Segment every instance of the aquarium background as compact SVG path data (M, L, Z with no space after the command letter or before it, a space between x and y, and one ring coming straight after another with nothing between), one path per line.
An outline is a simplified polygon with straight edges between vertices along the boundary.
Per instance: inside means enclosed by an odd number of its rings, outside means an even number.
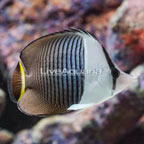
M144 63L144 0L62 0L1 0L0 3L0 144L144 144ZM19 54L20 50L24 48L28 43L37 38L44 35L61 30L69 27L82 28L94 34L106 48L112 59L121 69L128 73L132 73L134 75L138 75L138 80L137 84L119 94L110 100L86 110L75 117L71 117L71 114L51 116L44 118L40 118L27 116L19 111L16 104L10 100L7 88L7 83L8 73L15 63Z

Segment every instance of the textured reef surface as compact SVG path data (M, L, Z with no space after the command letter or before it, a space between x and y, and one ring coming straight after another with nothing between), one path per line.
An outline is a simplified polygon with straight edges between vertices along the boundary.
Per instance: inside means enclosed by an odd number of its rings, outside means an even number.
M129 1L124 1L123 3L118 9L115 15L111 20L110 25L109 33L107 39L107 48L111 54L111 55L113 59L123 70L128 71L132 70L135 66L144 62L144 22L141 20L144 19L144 4L141 0L137 0L136 2L133 0L127 0Z
M97 144L144 144L144 64L144 5L143 0L80 0L64 0L60 1L56 0L11 0L2 0L0 3L0 144ZM68 27L73 27L85 29L96 35L103 45L105 46L114 62L123 70L134 75L138 75L139 76L137 84L119 94L110 100L98 105L87 110L74 117L70 114L52 116L45 118L30 117L25 115L18 110L16 105L10 100L7 89L7 78L8 72L12 67L17 59L20 50L26 46L31 41L43 35L61 30Z

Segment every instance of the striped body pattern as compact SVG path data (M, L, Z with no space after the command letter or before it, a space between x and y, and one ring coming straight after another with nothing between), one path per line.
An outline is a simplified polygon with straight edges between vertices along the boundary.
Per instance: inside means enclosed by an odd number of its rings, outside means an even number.
M72 35L64 36L66 35L60 36L55 36L51 41L51 38L44 43L44 45L40 48L37 56L36 59L39 63L36 64L36 71L34 71L34 76L36 80L36 90L37 88L42 92L41 95L40 95L42 99L50 105L54 107L64 108L67 109L70 105L75 104L77 104L80 100L83 92L84 82L84 75L83 75L79 72L84 69L84 44L82 39L79 35ZM73 72L78 72L76 73Z

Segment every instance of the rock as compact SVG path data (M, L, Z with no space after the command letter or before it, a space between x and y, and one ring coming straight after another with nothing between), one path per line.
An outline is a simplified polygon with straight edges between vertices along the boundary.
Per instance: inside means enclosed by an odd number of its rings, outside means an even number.
M132 90L136 92L137 90L137 89L136 85L139 85L139 90L138 88L139 91L143 91L144 89L144 78L142 74L144 74L144 64L137 66L136 68L132 70L130 74L138 78L139 80L139 82L138 80L135 86L134 84L131 88L131 92Z
M0 48L1 54L4 58L5 63L7 64L8 68L12 67L17 59L20 49L24 48L28 43L37 38L43 35L57 31L61 30L68 27L80 27L88 30L93 33L97 35L104 44L105 31L110 15L110 14L105 17L103 14L103 20L95 18L104 13L107 14L107 11L117 7L121 4L122 0L103 0L105 1L97 0L71 0L67 0L60 1L56 0L52 0L46 1L48 0L40 1L42 0L33 1L35 0L27 1L28 0L20 1L14 0L4 7L3 4L3 11L0 11L0 39L1 39L0 43L1 47ZM102 24L104 19L106 19L106 23L104 25ZM97 22L99 22L97 28ZM101 32L101 28L102 30L104 32ZM93 21L93 24L90 22ZM96 21L92 19L96 19Z
M24 130L20 131L18 135L17 134L17 138L11 143L14 144L32 144L33 143L32 140L31 131L29 130Z
M5 65L2 61L0 57L0 118L5 108L6 100L6 95L5 91L6 91L5 85L6 83L5 82L7 74L7 72L5 68L7 67Z
M10 3L12 2L10 0L6 0L4 1L0 1L0 10L1 10Z
M139 127L141 126L137 126L131 133L129 133L124 137L117 143L115 144L143 144L144 140L143 134L144 136L144 130L143 126Z
M14 136L14 134L8 131L3 129L4 130L0 129L0 144L7 144L12 141L12 140Z
M3 111L5 107L5 93L1 88L0 91L0 116L1 116Z
M130 71L136 66L142 63L143 63L144 59L144 20L143 22L144 16L144 5L143 0L138 0L136 3L135 0L126 0L128 1L124 1L117 11L115 15L111 20L110 27L108 31L107 46L108 49L114 61L124 70L129 72Z
M27 144L32 143L36 143L43 144L47 143L48 144L52 143L65 144L74 144L76 141L75 135L74 133L75 131L71 124L72 121L73 123L73 120L67 117L59 116L54 116L50 118L46 118L42 120L35 126L30 130L21 131L17 136L18 137L14 140L13 144L19 144L23 143Z

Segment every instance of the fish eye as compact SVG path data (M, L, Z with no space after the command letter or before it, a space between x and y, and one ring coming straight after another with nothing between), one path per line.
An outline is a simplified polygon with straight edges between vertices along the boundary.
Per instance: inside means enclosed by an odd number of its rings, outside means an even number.
M112 76L113 78L117 78L121 75L120 74L119 70L114 67L113 67L111 71Z

